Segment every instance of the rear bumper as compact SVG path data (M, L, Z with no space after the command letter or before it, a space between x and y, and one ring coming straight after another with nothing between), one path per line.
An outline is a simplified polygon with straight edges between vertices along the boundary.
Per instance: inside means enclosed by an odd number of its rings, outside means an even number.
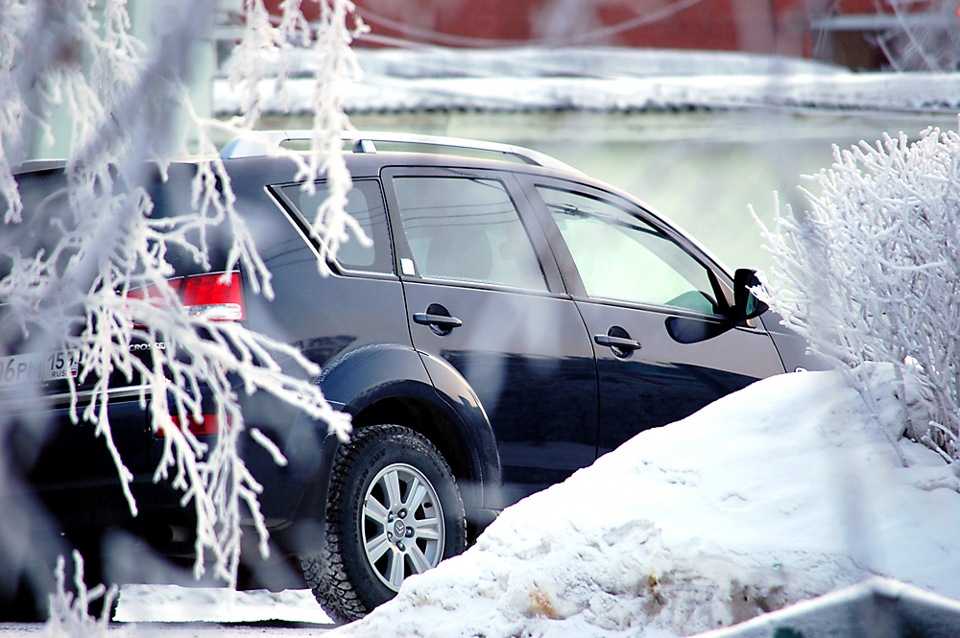
M150 431L148 397L146 410L140 402L140 388L124 388L111 393L108 416L114 441L134 479L131 487L139 513L134 517L122 493L117 469L103 439L95 436L95 427L87 423L74 424L69 417L69 397L46 397L44 409L13 409L10 402L0 406L0 424L7 434L5 443L24 488L37 497L63 535L80 538L100 537L112 530L126 530L145 540L162 554L186 558L193 554L194 502L182 503L184 493L171 487L170 477L176 476L176 467L169 468L166 479L153 482L165 442ZM245 435L241 441L240 457L263 488L260 498L261 511L271 532L280 540L300 520L322 520L322 505L326 500L326 477L337 439L326 434L326 425L313 422L293 408L278 405L268 396L245 398L242 408L249 427L256 427L273 440L289 461L285 466L278 466L268 452ZM253 524L248 511L241 505L245 525ZM215 444L214 437L208 437L207 444Z

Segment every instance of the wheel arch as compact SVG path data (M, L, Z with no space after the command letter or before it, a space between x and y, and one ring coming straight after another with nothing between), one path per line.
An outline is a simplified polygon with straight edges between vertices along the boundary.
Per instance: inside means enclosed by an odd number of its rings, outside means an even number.
M351 414L356 428L385 423L403 425L425 436L436 446L450 465L458 480L467 511L472 512L483 509L490 501L489 491L499 489L501 478L501 465L493 429L477 395L464 378L446 361L422 352L417 352L418 359L427 375L429 383L401 381L382 384L345 405L344 409Z
M331 362L317 380L328 400L350 415L356 428L387 423L405 426L427 437L442 453L457 477L468 512L482 510L489 501L489 493L500 488L501 464L493 430L475 392L457 371L444 361L405 346L386 345L358 348ZM293 518L296 523L322 521L325 515L329 471L338 443L335 436L328 434L323 438L314 476L304 488L304 494ZM308 418L306 423L297 424L311 428L326 427ZM303 539L295 533L295 544L302 545Z

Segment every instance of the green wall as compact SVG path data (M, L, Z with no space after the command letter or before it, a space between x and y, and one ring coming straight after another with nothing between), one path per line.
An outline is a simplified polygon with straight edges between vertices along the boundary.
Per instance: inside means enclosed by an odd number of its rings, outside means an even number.
M770 261L761 246L760 231L747 210L752 203L763 220L772 219L774 190L780 192L782 200L803 206L803 197L797 188L802 176L831 165L833 144L847 145L876 139L885 131L915 134L927 126L956 127L955 115L858 113L729 111L719 112L629 113L494 113L454 112L353 115L352 120L357 129L415 132L477 138L524 145L549 153L589 174L628 191L694 235L731 268L743 266L765 267ZM270 117L261 124L265 128L301 128L310 125L307 117Z

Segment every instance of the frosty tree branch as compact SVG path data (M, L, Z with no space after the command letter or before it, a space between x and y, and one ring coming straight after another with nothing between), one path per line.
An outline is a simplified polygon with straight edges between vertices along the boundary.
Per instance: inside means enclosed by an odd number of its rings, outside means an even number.
M174 248L185 250L202 268L210 269L209 230L224 225L232 235L224 278L239 267L252 290L271 298L270 276L236 202L227 173L211 138L215 131L250 137L260 109L255 86L268 60L287 47L312 41L297 0L285 0L279 25L272 24L261 0L244 1L245 32L238 48L243 64L232 76L246 92L245 113L228 124L197 116L184 89L191 45L212 25L212 8L178 1L160 50L148 51L131 33L125 0L104 0L99 19L85 0L59 2L14 0L0 8L0 132L0 194L5 204L4 223L14 227L42 224L54 241L47 246L27 246L0 239L0 257L10 267L0 275L0 295L14 317L0 336L0 347L26 337L32 350L75 350L80 358L78 379L70 379L73 419L92 423L113 457L131 512L137 511L130 475L113 440L107 409L112 374L146 383L139 402L150 411L151 428L163 437L163 454L154 479L170 481L197 514L196 574L203 573L206 556L215 575L233 585L239 560L242 507L248 508L260 534L261 551L266 553L266 531L257 500L262 488L243 463L237 448L246 431L237 393L264 391L320 419L342 438L349 432L349 417L332 409L308 377L319 371L294 348L242 327L188 311L167 279L175 275L167 253ZM293 159L306 190L322 175L331 194L318 210L313 230L329 257L352 236L367 242L359 226L343 210L351 182L341 155L340 138L349 124L338 97L339 87L359 73L349 44L363 23L349 24L354 6L346 0L320 0L323 13L312 44L320 62L315 101L315 130L309 154L274 147L271 152ZM74 114L69 157L61 192L46 201L46 210L24 210L13 172L34 129L48 136L51 110L64 105ZM173 156L185 150L185 140L174 140L176 112L185 113L202 155L193 181L192 208L172 217L154 218L146 160L153 160L164 172ZM201 387L207 387L220 423L228 424L210 447L173 423L201 417ZM92 399L81 410L76 397L77 384L92 380ZM283 463L279 450L261 434L251 438ZM140 360L129 349L137 343L152 355Z
M266 96L261 91L261 80L275 76L281 98L285 95L283 88L288 72L286 51L297 44L307 44L310 40L310 26L299 11L302 0L284 0L281 4L283 15L275 28L259 0L245 0L246 23L243 40L234 52L228 69L231 82L241 93L242 114L233 120L234 136L257 138L269 148L273 146L272 154L286 157L297 164L296 180L304 180L305 189L313 193L313 181L322 173L328 178L328 196L318 207L311 230L319 245L321 272L327 272L326 259L335 254L341 244L352 238L369 245L369 239L353 218L343 213L351 183L341 152L343 133L352 128L343 109L343 98L347 84L359 78L360 70L356 57L350 48L350 42L368 30L348 0L321 0L319 20L314 24L315 75L312 100L313 120L311 152L305 156L270 144L264 137L248 130L251 116L259 116ZM198 122L198 127L225 127L215 121Z

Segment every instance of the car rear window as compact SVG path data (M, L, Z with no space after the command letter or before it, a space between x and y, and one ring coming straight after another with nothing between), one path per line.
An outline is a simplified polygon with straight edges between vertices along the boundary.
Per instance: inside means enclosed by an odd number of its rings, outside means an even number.
M340 245L335 262L345 270L382 273L393 273L393 258L391 249L385 209L379 182L375 180L355 180L352 188L348 195L346 210L358 223L372 242L370 246L362 244L352 234L348 241ZM285 200L298 216L298 222L307 227L315 217L317 209L327 196L328 191L324 182L318 182L312 194L302 190L299 184L283 186L280 190Z

